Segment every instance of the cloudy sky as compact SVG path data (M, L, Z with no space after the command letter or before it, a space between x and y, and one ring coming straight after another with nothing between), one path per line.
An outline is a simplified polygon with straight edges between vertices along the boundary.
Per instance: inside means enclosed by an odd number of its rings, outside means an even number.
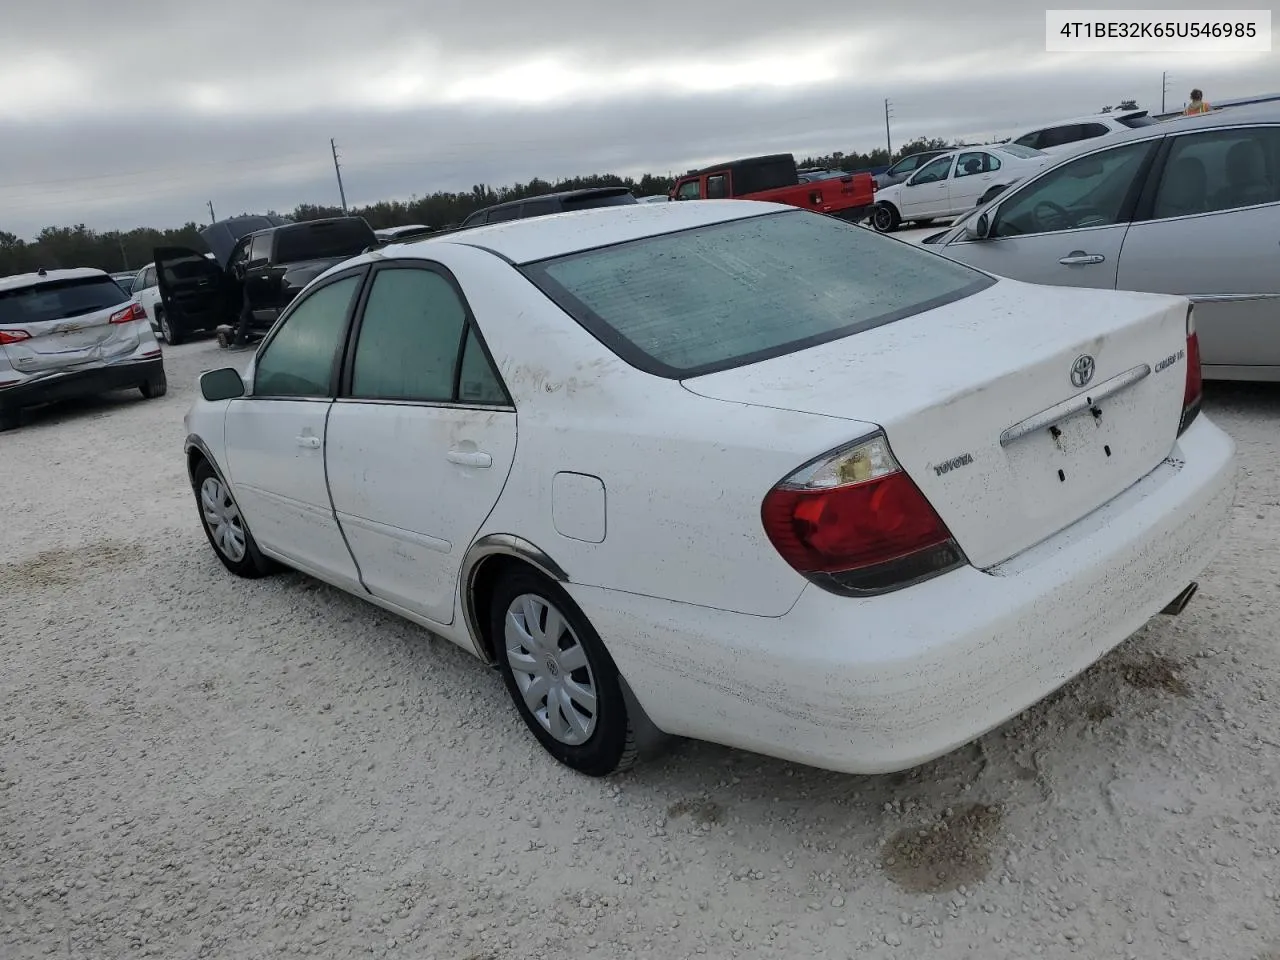
M207 5L158 0L6 0L0 45L0 229L30 237L45 225L85 224L102 230L208 219L207 200L219 215L338 201L328 138L337 138L349 203L592 172L668 172L741 154L868 149L885 143L883 98L892 99L894 144L920 136L995 138L1027 125L1087 112L1129 96L1158 111L1162 70L1171 73L1170 108L1180 105L1193 84L1213 99L1280 90L1280 57L1275 54L1046 54L1043 6L1019 0L910 0L788 6L762 0L650 0L644 4L586 0L221 0Z

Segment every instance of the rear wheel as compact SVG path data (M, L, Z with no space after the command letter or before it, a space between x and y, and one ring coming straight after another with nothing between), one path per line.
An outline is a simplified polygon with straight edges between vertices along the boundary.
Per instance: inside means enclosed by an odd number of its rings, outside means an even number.
M167 393L167 378L165 372L161 370L139 386L140 392L145 399L154 399L162 397Z
M1001 193L1004 188L1002 185L990 188L983 194L978 203L977 206L983 206Z
M162 335L167 343L175 346L181 343L183 338L181 334L175 332L169 320L166 312L162 310L157 310L157 317L160 327Z
M193 486L203 527L210 543L221 562L231 572L244 578L257 578L273 571L275 565L261 554L242 516L231 492L207 461L202 459L193 472Z
M898 212L891 204L883 203L876 205L872 213L872 226L877 232L884 233L892 232L897 229L901 222Z
M545 749L562 763L586 775L600 777L629 768L635 761L637 752L635 736L622 693L619 675L596 631L566 593L549 579L524 568L507 574L495 585L490 611L492 636L501 674L519 714Z

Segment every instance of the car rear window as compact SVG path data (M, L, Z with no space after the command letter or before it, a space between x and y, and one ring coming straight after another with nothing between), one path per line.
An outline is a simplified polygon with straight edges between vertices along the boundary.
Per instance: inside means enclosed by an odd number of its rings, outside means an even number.
M114 280L106 276L51 281L13 290L0 291L0 326L34 324L88 314L127 302L129 297Z
M278 232L276 253L277 261L283 263L299 262L307 260L357 256L369 246L377 242L372 230L365 221L347 220L298 224L280 228Z
M797 210L780 212L658 236L542 261L522 268L527 277L591 333L631 365L656 375L674 378L691 377L753 363L880 326L975 293L995 282L987 275L913 246L830 217Z
M590 194L582 196L572 196L563 198L561 202L561 210L566 211L634 204L637 200L629 191L620 193Z

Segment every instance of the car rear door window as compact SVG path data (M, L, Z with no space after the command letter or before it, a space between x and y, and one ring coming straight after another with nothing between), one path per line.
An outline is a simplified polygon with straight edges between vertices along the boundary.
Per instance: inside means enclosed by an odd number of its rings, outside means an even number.
M509 206L499 207L489 211L487 222L491 224L505 222L515 220L520 218L520 204L513 203Z
M303 295L256 359L253 394L264 397L330 397L332 375L337 354L344 337L352 299L359 286L361 278L358 274L341 278Z
M557 206L555 200L543 198L525 201L521 211L521 218L529 218L549 215L557 212Z
M375 275L357 335L350 393L354 398L430 402L450 402L454 395L455 373L467 321L466 308L450 282L438 272L420 268L383 269Z
M955 177L959 178L997 171L1000 166L999 160L984 151L961 153L957 160Z
M728 182L727 174L717 174L708 177L707 184L707 197L713 199L723 199L729 197Z
M1154 141L1130 143L1075 159L1055 168L1008 198L998 209L989 236L997 238L1112 225L1128 217L1136 192L1137 179L1144 167L1144 162L1154 146Z
M1221 211L1280 202L1280 126L1268 126L1207 131L1173 137L1155 199L1152 217L1157 218Z

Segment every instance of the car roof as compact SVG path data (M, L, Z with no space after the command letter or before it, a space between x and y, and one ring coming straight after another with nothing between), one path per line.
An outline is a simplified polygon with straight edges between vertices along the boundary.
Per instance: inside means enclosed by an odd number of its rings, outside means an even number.
M536 195L499 203L482 208L470 216L480 213L515 206L529 201L549 199L569 199L594 196L618 196L631 192L631 188L624 186L609 186L605 187L584 188Z
M0 278L0 292L38 285L44 283L62 280L83 279L94 277L111 277L105 271L94 268L47 269L44 273L34 272L9 276Z
M787 205L743 200L704 200L696 202L653 204L632 204L567 212L476 227L407 243L396 248L396 257L415 256L430 259L440 244L468 246L485 250L517 265L697 227L798 209ZM376 252L365 256L372 260L382 259Z
M1132 110L1116 110L1106 113L1097 113L1062 119L1031 125L1025 125L1019 129L1030 131L1036 131L1049 128L1079 123L1105 121L1109 119L1116 120L1125 117L1131 117L1145 114L1149 115L1149 111L1142 109L1134 109Z
M1252 123L1280 123L1280 102L1229 108L1207 114L1180 117L1144 126L1115 131L1105 136L1079 142L1080 150L1070 156L1078 156L1092 151L1094 147L1100 149L1124 142L1142 140L1190 130L1199 130L1223 128Z

